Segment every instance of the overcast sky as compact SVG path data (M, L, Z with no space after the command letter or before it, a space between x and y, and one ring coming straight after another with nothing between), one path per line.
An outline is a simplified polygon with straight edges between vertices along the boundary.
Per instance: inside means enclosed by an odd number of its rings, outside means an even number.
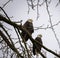
M28 15L28 6L26 0L13 0L13 2L9 2L4 8L4 9L10 18L11 17L13 16L12 21L18 21L23 20L22 24L23 23L24 25L24 23L27 19L32 18L33 19L33 23L34 27L37 27L43 25L43 27L47 27L48 24L50 26L48 14L46 10L46 8L45 4L40 7L39 6L39 11L40 15L38 20L36 20L37 14L36 15L36 10L32 10L30 7L30 12ZM38 34L42 34L43 38L42 36L42 40L44 45L45 46L50 49L54 51L56 51L54 50L60 51L58 44L54 35L54 34L51 29L45 29L47 30L40 29L39 30L35 30L32 36L33 36L34 39ZM57 0L53 0L49 6L49 9L51 15L52 15L51 19L52 17L52 21L53 25L57 23L59 20L60 22L60 3L56 8L55 5L56 5L58 1ZM59 40L60 42L60 24L56 26L55 25L54 29L56 33ZM5 4L7 0L1 0L0 2L0 6L3 6L4 2ZM47 58L53 58L52 54L48 53L47 54ZM15 33L11 31L10 30L10 34L12 32L12 34ZM13 36L15 36L14 34ZM35 7L35 9L36 9L36 8ZM7 26L8 26L8 25L7 24ZM29 42L29 41L28 40L28 42Z

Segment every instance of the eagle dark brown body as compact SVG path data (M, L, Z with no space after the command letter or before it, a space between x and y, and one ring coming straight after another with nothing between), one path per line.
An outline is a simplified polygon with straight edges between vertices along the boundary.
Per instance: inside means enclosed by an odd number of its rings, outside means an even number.
M23 26L28 32L32 35L32 34L34 31L33 24L30 18L28 21L27 20ZM26 42L29 38L28 34L26 34L26 33L22 31L21 35Z
M41 48L42 48L39 44L35 43L37 44L33 44L33 54L36 55L36 53L40 53L41 52ZM35 40L41 44L43 44L42 41L41 37L36 37Z

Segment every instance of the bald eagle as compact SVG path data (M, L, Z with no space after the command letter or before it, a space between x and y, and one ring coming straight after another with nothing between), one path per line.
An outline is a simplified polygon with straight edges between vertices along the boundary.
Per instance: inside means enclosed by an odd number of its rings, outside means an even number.
M35 45L33 42L33 54L36 55L36 53L40 53L41 52L41 48L43 48L38 44L36 43ZM36 41L42 44L43 44L42 41L41 37L43 36L40 34L35 38Z
M23 26L28 32L32 35L32 34L34 31L33 24L33 20L32 19L28 19ZM22 39L26 42L29 38L28 34L26 34L26 33L22 31L21 34Z
M36 55L40 54L43 58L46 58L46 56L42 54L41 49L43 47L41 45L43 45L43 43L41 38L42 38L42 35L40 34L35 38L35 41L37 41L38 43L33 43L33 54ZM40 43L39 45L38 43ZM40 45L41 44L41 45Z
M40 54L43 58L46 58L46 56L42 54L41 50L42 46L41 46L37 43L33 43L33 54L36 55ZM43 45L42 38L41 40L42 36L40 33L35 39L35 41L36 41Z

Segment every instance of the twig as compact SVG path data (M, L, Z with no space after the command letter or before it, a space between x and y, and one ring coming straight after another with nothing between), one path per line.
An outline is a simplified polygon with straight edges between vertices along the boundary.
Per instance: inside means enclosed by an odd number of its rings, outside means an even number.
M42 29L46 29L45 30L50 28L52 27L48 25L46 26L48 27L43 27L43 24L42 26L36 27L34 27L34 30ZM60 21L55 24L51 26L53 27L54 27L58 25L59 23L60 25Z

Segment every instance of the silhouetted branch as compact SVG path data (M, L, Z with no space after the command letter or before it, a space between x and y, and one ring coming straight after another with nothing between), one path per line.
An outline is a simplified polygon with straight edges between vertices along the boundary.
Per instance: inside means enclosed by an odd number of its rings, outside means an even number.
M12 40L11 39L10 35L8 33L1 23L0 22L0 26L4 31L7 35L9 39L12 44L13 45L14 45Z
M15 47L11 44L7 38L0 29L0 35L10 48L15 52L22 58L25 58L22 56L21 55Z
M7 14L1 6L0 8L4 13L9 20L10 20L10 19Z

